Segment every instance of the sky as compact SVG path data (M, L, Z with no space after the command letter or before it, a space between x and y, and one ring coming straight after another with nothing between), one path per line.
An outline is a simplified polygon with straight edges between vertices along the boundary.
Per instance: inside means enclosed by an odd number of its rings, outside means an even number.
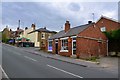
M118 20L118 2L78 2L74 1L64 2L48 2L50 1L42 2L13 2L8 2L5 0L5 2L0 3L1 7L0 8L0 14L3 14L0 17L2 20L2 24L0 28L0 32L1 31L8 25L9 28L15 31L18 26L18 20L20 20L21 21L20 26L20 28L24 29L26 27L31 27L31 24L35 23L38 30L39 27L40 28L45 27L49 30L55 31L59 31L64 29L64 25L67 19L70 23L72 28L73 27L85 24L87 24L89 20L95 21L96 22L101 16L101 15ZM94 20L93 17L92 12L93 14L94 12Z

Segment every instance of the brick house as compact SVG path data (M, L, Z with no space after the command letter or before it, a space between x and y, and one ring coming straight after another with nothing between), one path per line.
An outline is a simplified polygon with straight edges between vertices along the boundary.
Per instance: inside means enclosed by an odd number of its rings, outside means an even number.
M107 56L108 54L108 40L104 33L102 32L106 31L110 31L113 30L120 29L119 23L116 21L109 18L105 17L102 16L96 23L92 23L91 21L87 22L89 23L84 25L73 27L74 28L70 28L70 24L69 21L66 21L64 30L63 30L49 38L48 42L48 46L47 44L46 48L48 51L54 53L52 54L57 54L65 56L69 56L69 57L73 55L77 56L75 57L84 58L89 58L93 56L99 57L102 56Z

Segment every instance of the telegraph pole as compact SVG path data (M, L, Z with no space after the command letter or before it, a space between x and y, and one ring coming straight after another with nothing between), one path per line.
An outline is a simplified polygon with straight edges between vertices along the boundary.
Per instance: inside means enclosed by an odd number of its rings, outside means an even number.
M18 20L18 26L20 29L20 20Z

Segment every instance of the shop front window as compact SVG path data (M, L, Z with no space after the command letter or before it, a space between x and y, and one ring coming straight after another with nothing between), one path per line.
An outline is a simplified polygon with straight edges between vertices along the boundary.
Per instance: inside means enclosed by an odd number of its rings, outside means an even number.
M52 41L49 41L48 44L48 51L52 51Z

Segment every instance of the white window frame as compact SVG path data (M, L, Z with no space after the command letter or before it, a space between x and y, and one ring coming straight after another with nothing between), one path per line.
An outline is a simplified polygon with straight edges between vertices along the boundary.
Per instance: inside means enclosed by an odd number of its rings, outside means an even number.
M73 38L78 38L76 37L72 37L72 56L73 54L74 56L73 51L73 42L76 42L76 40L73 40Z
M105 32L106 30L106 26L105 28L104 26L100 28L101 32Z
M59 39L61 40L61 48L60 52L68 52L68 50L63 50L62 47L62 40L68 40L68 37L63 38ZM68 43L67 42L67 44L68 44Z
M71 36L71 38L76 38L78 36Z
M60 38L60 40L68 39L70 37L63 37L65 38Z
M41 33L41 39L45 39L45 33ZM43 38L42 36L43 34Z

